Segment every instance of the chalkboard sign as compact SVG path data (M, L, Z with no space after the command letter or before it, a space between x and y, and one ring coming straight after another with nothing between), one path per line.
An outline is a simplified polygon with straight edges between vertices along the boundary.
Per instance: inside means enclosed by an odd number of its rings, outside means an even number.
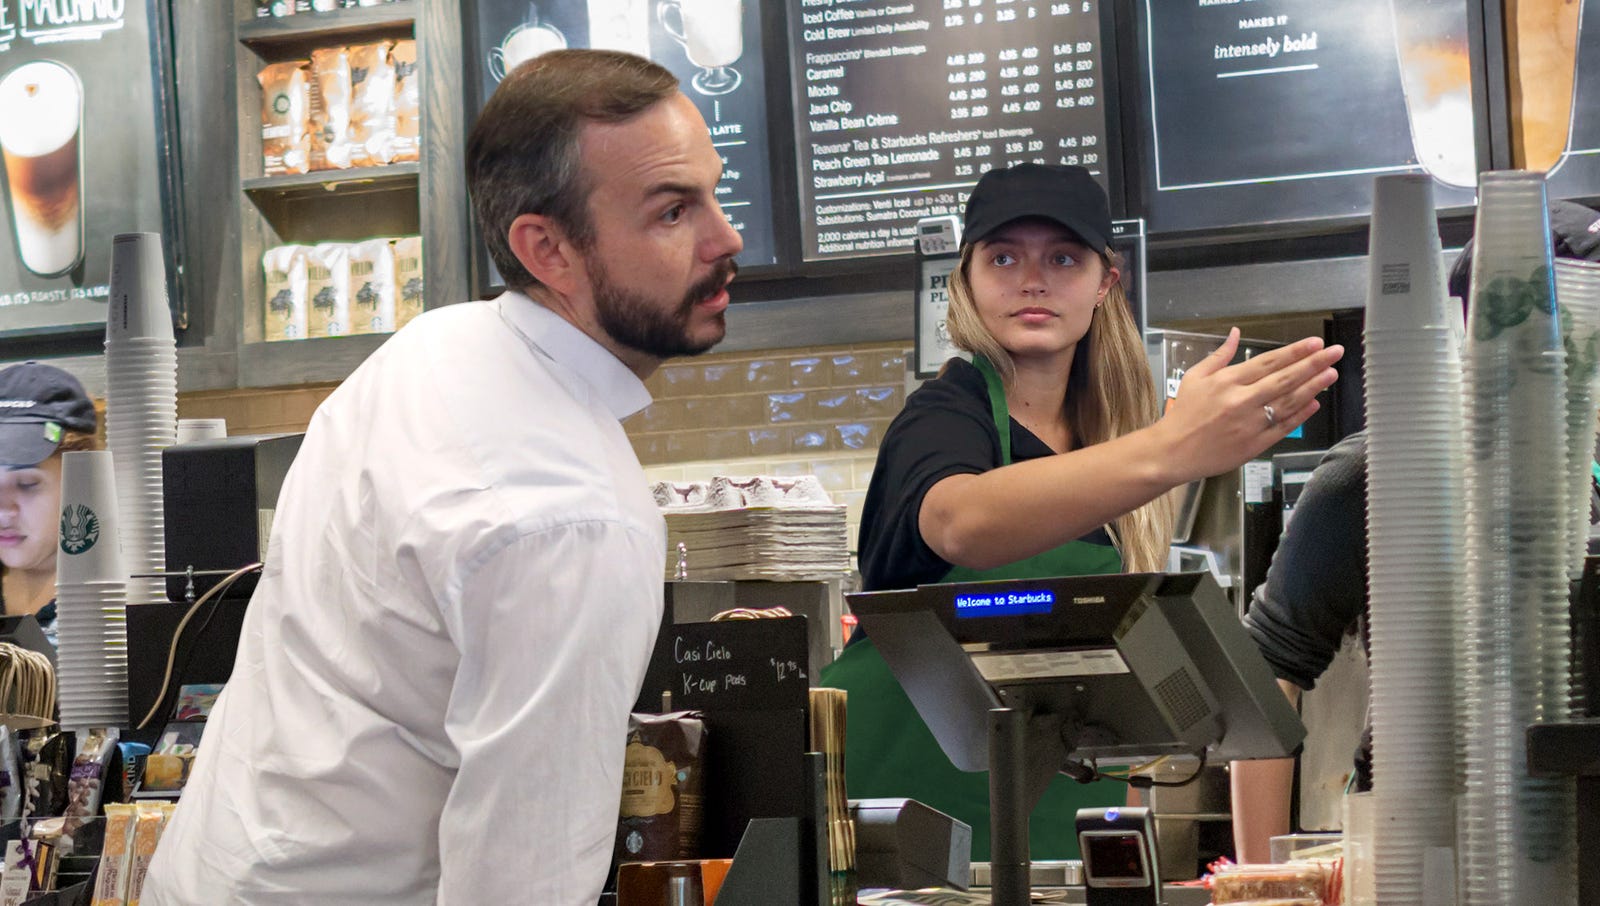
M1436 200L1440 207L1472 204L1477 171L1466 0L1420 4L1393 3L1389 0L1334 0L1314 4L1291 0L1141 0L1137 4L1140 70L1138 177L1150 231L1164 233L1369 215L1374 175L1426 171L1436 178Z
M789 0L790 61L800 205L801 254L807 261L909 252L919 218L960 213L971 188L986 170L1027 161L1080 164L1094 172L1120 209L1120 149L1115 142L1115 99L1109 53L1110 9L1102 0Z
M640 702L651 704L659 702L661 693L670 691L673 709L740 710L806 708L811 680L807 672L808 646L805 617L673 624L663 626L647 671Z
M1556 125L1566 127L1565 143L1559 131L1554 137L1556 147L1566 147L1550 169L1548 189L1551 198L1592 198L1600 195L1600 2L1583 3L1578 34L1574 40L1575 59L1562 59L1560 54L1548 64L1557 71L1565 65L1573 68L1573 90L1570 102L1570 116ZM1535 147L1528 150L1531 156L1526 165L1539 170L1550 163ZM1541 85L1525 83L1525 92L1540 92ZM1558 113L1568 111L1566 104L1559 104ZM1529 138L1525 126L1523 138L1526 142ZM1566 99L1553 98L1557 103Z
M681 90L694 102L707 123L725 168L717 191L718 200L746 244L738 259L742 266L758 267L778 262L771 201L773 190L768 134L767 89L762 39L764 8L758 0L612 0L603 3L580 0L468 0L463 5L471 39L468 51L468 81L477 87L480 108L510 69L546 51L563 48L601 48L625 51L649 58L679 76Z

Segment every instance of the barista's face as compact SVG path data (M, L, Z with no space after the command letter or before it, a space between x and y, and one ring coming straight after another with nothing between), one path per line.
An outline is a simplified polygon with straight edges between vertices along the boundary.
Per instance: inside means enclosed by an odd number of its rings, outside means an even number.
M1116 269L1106 267L1099 256L1062 225L1049 220L1028 218L1011 222L976 244L967 275L978 313L990 332L1010 354L1020 359L1069 355L1089 329L1094 309L1118 277Z
M0 469L0 562L10 570L53 570L60 522L60 492L61 456L57 453L33 467Z

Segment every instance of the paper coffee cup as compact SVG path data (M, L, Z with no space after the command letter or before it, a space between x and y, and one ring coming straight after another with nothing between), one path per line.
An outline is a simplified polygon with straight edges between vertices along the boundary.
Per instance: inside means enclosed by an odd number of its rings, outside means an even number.
M106 340L111 343L138 338L150 338L170 340L174 338L170 308L168 304L166 275L160 233L121 233L113 238Z
M127 577L120 545L119 510L112 453L108 451L72 451L62 455L61 494L61 511L57 557L57 585L90 582L125 581Z

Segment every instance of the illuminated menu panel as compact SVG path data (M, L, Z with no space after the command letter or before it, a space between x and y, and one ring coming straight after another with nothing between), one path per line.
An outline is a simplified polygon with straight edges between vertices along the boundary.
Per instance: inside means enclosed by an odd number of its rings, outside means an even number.
M1084 165L1108 188L1117 184L1116 149L1108 144L1106 80L1101 0L788 0L803 258L813 260L909 252L918 218L961 212L968 192L985 170L1028 161Z
M1368 215L1375 175L1424 171L1436 179L1436 202L1442 207L1472 203L1477 166L1471 89L1467 5L1465 0L1409 4L1380 0L1139 0L1141 91L1137 129L1144 211L1152 233L1261 225L1278 222Z
M681 91L694 102L707 123L725 169L716 196L745 243L738 261L745 266L773 265L778 260L770 200L773 193L768 141L767 87L762 44L764 4L750 0L470 0L470 20L476 24L476 47L471 59L484 99L492 94L509 69L546 51L570 47L619 50L650 58L679 77Z

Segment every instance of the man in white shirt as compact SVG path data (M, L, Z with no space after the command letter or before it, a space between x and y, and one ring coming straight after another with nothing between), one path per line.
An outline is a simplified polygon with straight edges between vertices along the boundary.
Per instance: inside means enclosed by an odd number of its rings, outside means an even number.
M233 675L210 720L190 781L149 873L146 904L593 904L612 854L628 709L636 697L661 615L666 531L619 421L650 403L642 380L669 356L703 352L721 339L739 239L714 198L722 167L703 120L667 71L641 58L601 51L560 51L522 65L503 82L474 127L468 147L468 185L495 263L514 290L490 302L452 305L421 316L377 351L318 409L283 489L260 584L249 606Z

